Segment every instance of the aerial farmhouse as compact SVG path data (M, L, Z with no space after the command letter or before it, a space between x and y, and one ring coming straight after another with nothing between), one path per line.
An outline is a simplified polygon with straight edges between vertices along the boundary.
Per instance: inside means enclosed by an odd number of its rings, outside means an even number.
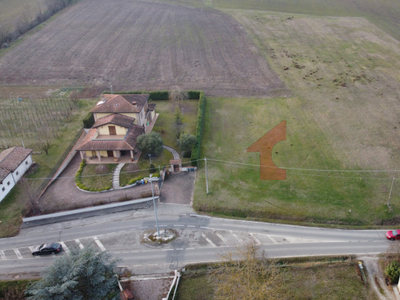
M100 100L91 111L93 115L95 123L94 124L76 150L80 152L81 158L91 162L104 163L114 161L135 162L139 151L136 147L137 138L142 134L148 132L150 127L154 124L156 117L155 108L156 104L148 104L150 94L125 94L121 95L107 94L103 94Z
M20 147L12 147L0 153L0 203L16 184L19 180L29 168L33 162L31 154L32 154L33 150Z

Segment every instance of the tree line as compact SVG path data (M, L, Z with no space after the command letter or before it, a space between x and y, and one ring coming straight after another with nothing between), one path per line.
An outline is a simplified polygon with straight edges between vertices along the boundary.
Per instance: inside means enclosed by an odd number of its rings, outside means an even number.
M52 16L58 12L71 4L75 0L45 0L45 9L38 2L38 7L39 7L37 15L33 17L30 7L28 6L25 7L24 11L14 23L14 30L11 25L5 22L0 22L0 49L4 47L8 47L10 42L15 40L33 28L49 19Z

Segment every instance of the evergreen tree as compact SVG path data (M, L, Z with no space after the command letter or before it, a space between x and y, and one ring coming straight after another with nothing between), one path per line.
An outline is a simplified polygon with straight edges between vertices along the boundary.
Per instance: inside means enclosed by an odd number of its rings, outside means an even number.
M104 300L109 300L120 299L117 278L114 273L114 269L117 261L111 258L111 255L107 252L96 253L93 249L88 248L82 250L72 251L70 255L66 255L59 258L48 268L44 271L42 279L32 284L26 291L27 299L32 300L91 300L95 299Z
M180 138L179 141L179 147L182 152L184 157L190 157L191 153L191 152L197 141L196 137L194 135L182 133Z
M139 150L143 152L143 155L148 156L146 155L151 154L152 157L156 157L162 153L163 149L163 141L160 133L155 132L151 132L151 133L144 134L139 136L137 140L137 146Z

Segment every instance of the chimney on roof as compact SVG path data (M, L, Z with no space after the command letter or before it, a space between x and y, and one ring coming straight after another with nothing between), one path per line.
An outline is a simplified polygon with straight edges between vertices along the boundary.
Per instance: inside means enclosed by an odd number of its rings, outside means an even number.
M133 100L132 105L136 106L134 105L137 105L137 103L138 102L134 101Z

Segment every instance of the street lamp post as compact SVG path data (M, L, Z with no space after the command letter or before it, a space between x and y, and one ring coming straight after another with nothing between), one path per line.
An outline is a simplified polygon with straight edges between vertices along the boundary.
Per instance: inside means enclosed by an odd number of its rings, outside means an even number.
M156 223L158 237L160 236L158 220L157 213L157 209L155 201L154 194L152 179L152 174L150 174L150 179L152 194L153 203L154 207Z
M151 154L150 153L148 154L150 161L150 166L151 164Z

